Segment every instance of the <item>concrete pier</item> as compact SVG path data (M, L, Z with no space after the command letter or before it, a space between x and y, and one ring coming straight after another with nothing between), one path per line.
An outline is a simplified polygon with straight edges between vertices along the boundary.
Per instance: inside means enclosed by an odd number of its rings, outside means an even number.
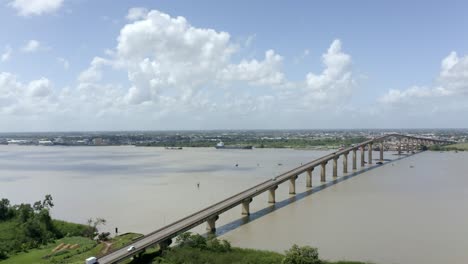
M363 145L361 148L361 167L364 167L365 165L365 151L364 153L365 149Z
M336 179L337 175L337 165L338 157L334 157L336 158L333 158L333 177L335 177Z
M402 148L401 150L402 146L402 143L400 138L398 145L398 155L401 155L402 153Z
M306 171L307 172L306 179L306 186L307 188L311 188L312 186L312 173L314 168L312 168Z
M321 182L326 182L326 166L327 162L323 162L322 164L321 162Z
M352 159L352 168L353 170L357 170L357 149L353 149L352 152L353 150Z
M381 142L380 145L380 161L383 162L384 158L384 142Z
M289 181L290 182L289 187L289 194L296 194L295 190L296 188L295 189L296 184L294 183L296 183L296 179L298 178L297 174L296 176L291 177Z
M344 153L343 156L343 173L348 173L348 154L350 153L346 152L348 153Z
M368 145L368 165L371 165L372 163L372 157L373 145L374 144L370 143Z
M276 186L268 190L269 195L267 196L269 196L268 201L268 203L275 203L275 192L278 187L279 186Z
M207 219L207 223L206 230L210 233L215 233L216 231L216 227L215 223L219 218L219 216L214 216L214 217Z
M244 200L242 203L242 215L249 215L250 213L250 203L251 203L253 199L252 198L250 199Z

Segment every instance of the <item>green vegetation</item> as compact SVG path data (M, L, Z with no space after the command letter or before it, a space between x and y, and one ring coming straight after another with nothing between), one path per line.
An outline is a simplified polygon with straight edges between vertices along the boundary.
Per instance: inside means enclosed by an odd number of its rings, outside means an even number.
M97 227L106 223L103 218L89 219L86 226L52 219L48 211L54 206L51 195L46 195L44 200L35 202L32 206L29 204L11 205L7 199L0 200L0 263L5 264L20 264L25 263L44 264L48 263L57 264L74 264L82 263L87 257L94 256L99 257L115 249L124 247L142 235L129 233L109 239L109 233L97 233ZM295 245L283 254L269 251L235 248L227 240L221 240L211 236L207 238L197 234L185 233L177 236L174 247L168 247L147 249L143 255L127 260L122 263L186 264L209 263L245 263L260 264L264 263L301 264L317 264L336 263L320 260L317 249L308 246L302 247ZM358 262L350 262L342 261L335 264L361 264Z
M96 243L92 239L97 236L101 240L106 240L110 233L104 233L98 234L97 230L97 226L105 223L104 219L89 220L87 225L76 224L58 220L53 220L50 215L49 211L54 206L52 196L47 194L43 200L35 202L33 205L27 204L11 205L9 200L4 198L0 200L0 260L8 259L10 256L21 255L20 252L28 252L35 249L34 252L44 253L40 250L55 243L57 239L75 237L75 239L81 239L79 243L77 242L70 246L80 247L75 251L88 251L90 246L82 241L92 241L94 247ZM61 258L66 258L68 255L60 251ZM72 251L72 255L77 253ZM26 264L31 262L22 262Z
M435 151L468 151L468 143L459 143L455 144L442 146L440 145L433 145L429 147L430 150Z
M317 249L306 246L302 247L295 245L289 250L282 254L270 251L247 249L232 247L228 241L222 240L212 237L206 238L197 234L185 233L176 238L176 245L164 251L159 257L157 253L151 253L155 258L152 263L165 264L188 264L207 263L233 264L237 263L256 264L364 264L361 262L346 262L348 261L332 262L324 261L319 259ZM135 260L131 263L148 263L149 258L143 255L140 261Z
M119 248L129 243L136 238L142 236L139 234L127 233L109 240L110 241L99 243L89 238L76 236L59 239L52 243L14 255L6 260L0 262L3 264L51 264L82 264L87 257L94 256L99 256L115 248Z

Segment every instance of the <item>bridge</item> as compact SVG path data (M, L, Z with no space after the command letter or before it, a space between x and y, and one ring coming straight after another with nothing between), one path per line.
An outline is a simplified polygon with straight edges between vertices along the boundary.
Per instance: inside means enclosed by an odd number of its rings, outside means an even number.
M344 174L348 173L348 155L352 152L352 170L357 170L357 152L360 151L360 166L365 168L366 164L365 158L367 149L368 155L367 164L371 165L373 162L372 154L374 149L378 149L380 153L379 162L384 163L383 155L385 147L392 143L396 151L400 154L405 151L410 152L416 152L422 146L428 146L434 144L448 144L454 142L392 133L377 137L327 155L309 162L250 188L181 219L139 238L131 243L136 249L127 252L127 247L120 248L100 257L97 262L101 264L117 263L131 257L142 253L148 248L157 245L164 247L170 245L172 238L197 226L206 222L207 226L207 231L214 233L216 230L216 221L219 217L219 215L237 206L241 205L241 213L244 215L250 215L250 204L255 197L264 193L268 193L268 203L275 203L275 192L279 185L285 182L289 182L289 194L294 195L296 192L296 180L300 175L305 174L306 180L306 187L312 188L312 174L315 168L320 168L320 176L321 182L326 182L326 164L331 161L333 165L332 177L338 177L337 166L339 157L342 157L343 166L342 166Z

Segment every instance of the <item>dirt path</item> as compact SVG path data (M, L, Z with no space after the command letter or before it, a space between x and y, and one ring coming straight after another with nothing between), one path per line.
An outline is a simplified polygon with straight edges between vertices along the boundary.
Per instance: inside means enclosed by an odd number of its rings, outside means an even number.
M108 253L112 244L111 242L102 242L106 245L105 246L101 251L102 256L103 255Z

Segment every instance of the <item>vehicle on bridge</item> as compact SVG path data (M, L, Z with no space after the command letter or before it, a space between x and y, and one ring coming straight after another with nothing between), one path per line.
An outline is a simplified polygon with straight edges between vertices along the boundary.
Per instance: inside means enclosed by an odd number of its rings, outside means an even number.
M128 250L126 251L130 252L135 250L136 248L136 247L132 245L126 249Z

